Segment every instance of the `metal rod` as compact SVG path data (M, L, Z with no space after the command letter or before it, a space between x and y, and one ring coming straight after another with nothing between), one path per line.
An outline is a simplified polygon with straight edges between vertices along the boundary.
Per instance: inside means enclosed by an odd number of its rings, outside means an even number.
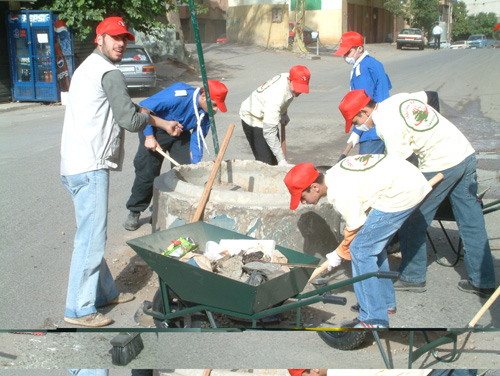
M198 55L203 82L203 85L207 101L208 113L211 126L213 141L214 148L216 156L219 152L219 144L217 136L215 121L213 112L211 99L209 91L205 65L199 32L195 7L194 0L189 0L190 13L194 31L197 48Z

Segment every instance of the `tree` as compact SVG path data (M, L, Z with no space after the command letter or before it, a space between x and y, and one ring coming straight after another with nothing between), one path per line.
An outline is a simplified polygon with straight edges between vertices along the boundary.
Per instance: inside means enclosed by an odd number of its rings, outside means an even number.
M468 19L470 34L485 34L487 37L492 38L494 33L493 29L498 23L496 14L492 12L487 13L483 12L477 13L479 14L469 16Z
M467 13L468 13L466 4L462 1L457 1L459 2L454 3L452 13L453 17L453 21L452 36L453 40L460 40L467 39L470 33L469 23L467 17Z
M411 27L420 28L429 32L431 29L433 24L439 20L439 0L389 0L384 3L384 8L399 17L402 17Z
M62 12L60 18L66 22L68 26L72 26L75 37L81 40L85 39L93 33L98 22L102 21L104 18L112 16L119 16L123 17L128 26L144 33L148 35L152 35L161 39L164 31L167 24L165 16L166 12L176 9L176 2L172 0L63 0L38 0L34 5L39 9L48 9Z

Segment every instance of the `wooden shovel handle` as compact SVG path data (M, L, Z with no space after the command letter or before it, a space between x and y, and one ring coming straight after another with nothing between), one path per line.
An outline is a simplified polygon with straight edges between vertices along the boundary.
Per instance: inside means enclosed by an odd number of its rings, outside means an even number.
M180 164L163 151L161 148L157 147L156 150L156 151L171 162L176 166L180 166Z
M353 146L353 142L351 142L353 141L349 142L346 148L343 152L342 154L346 156L347 156L350 151L351 150Z
M313 272L308 282L309 282L316 278L316 277L322 273L327 270L328 266L328 261L325 261L322 265L316 268Z
M468 325L469 328L473 328L482 316L488 309L492 304L498 297L500 294L500 285L493 294L486 302L470 322Z
M233 132L235 126L232 122L228 128L224 139L221 145L219 152L212 168L212 170L208 180L206 184L201 198L195 213L191 221L192 223L199 221L203 213L212 187L218 171L220 165L225 152L228 146L229 141Z
M283 153L286 159L286 133L285 128L287 127L283 124L281 124L281 145L283 152Z
M428 180L429 184L432 186L433 186L439 182L444 178L444 175L441 173L439 173L435 175L435 176Z

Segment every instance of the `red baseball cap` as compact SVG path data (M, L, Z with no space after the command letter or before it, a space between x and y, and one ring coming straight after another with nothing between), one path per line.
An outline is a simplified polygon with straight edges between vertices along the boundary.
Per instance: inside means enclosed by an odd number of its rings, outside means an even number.
M500 23L498 23L497 26L495 26L493 30L495 31L499 29L500 29Z
M303 372L307 369L288 369L289 372L291 376L302 376Z
M348 53L351 48L357 46L363 46L364 42L364 39L362 35L353 31L344 33L341 37L340 42L340 46L334 54L336 56L343 56Z
M339 109L346 121L345 130L346 134L350 131L352 125L352 121L355 116L359 114L360 110L368 104L371 98L366 92L365 90L352 90L343 98L339 105Z
M125 34L130 41L135 41L135 36L127 30L127 26L121 17L109 17L100 22L96 29L96 34L99 35L107 34L113 36Z
M213 80L208 80L208 85L211 99L214 100L218 108L223 112L227 112L227 108L225 104L225 101L228 91L227 87L219 81Z
M310 186L316 179L319 175L319 173L311 163L302 163L293 167L287 174L284 179L285 184L287 187L291 195L291 200L290 209L295 210L298 206L301 200L302 192ZM302 370L301 374L305 370Z
M296 65L291 68L289 74L289 78L292 82L294 91L301 93L309 93L309 88L310 72L306 66L300 65Z

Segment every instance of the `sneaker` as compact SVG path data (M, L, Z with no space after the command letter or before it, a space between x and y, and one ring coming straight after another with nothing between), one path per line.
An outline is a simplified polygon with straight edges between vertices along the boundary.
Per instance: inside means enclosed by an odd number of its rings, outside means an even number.
M117 297L108 302L101 306L103 307L108 305L125 303L131 301L135 299L135 296L131 293L124 293L120 292Z
M112 319L98 312L95 313L76 318L72 317L64 317L64 321L70 324L86 326L91 327L99 327L106 326L112 323L113 321Z
M342 328L348 328L363 329L384 328L388 328L388 326L379 324L369 324L365 322L361 321L357 318L352 319L354 320L347 321L343 321L340 326Z
M476 294L482 298L488 298L495 292L495 288L479 288L475 287L471 284L469 280L465 279L462 279L458 284L458 289L464 292Z
M426 282L407 282L400 279L393 283L393 285L395 290L400 291L405 291L421 293L426 291Z
M358 313L359 313L360 306L358 302L357 304L351 306L350 310L353 312ZM387 312L389 313L387 314L395 314L397 312L397 308L395 307L391 308L389 308Z
M129 231L133 231L137 230L139 226L139 222L140 212L130 211L128 216L126 220L123 224L124 228Z
M354 328L371 329L382 328L386 328L390 327L388 325L376 324L369 324L365 322L357 320L360 322L354 326Z

